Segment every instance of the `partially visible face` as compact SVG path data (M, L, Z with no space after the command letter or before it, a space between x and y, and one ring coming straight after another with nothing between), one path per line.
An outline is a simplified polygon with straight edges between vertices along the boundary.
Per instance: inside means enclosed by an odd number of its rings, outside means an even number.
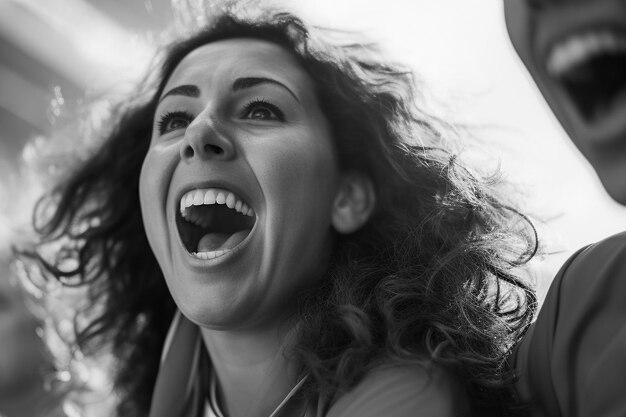
M29 311L24 301L24 296L20 289L9 281L9 264L4 260L0 259L0 399L7 396L17 395L22 387L31 383L39 378L39 372L43 365L44 361L43 347L42 342L36 334L36 321Z
M618 202L626 205L626 0L504 0L506 22L510 36L517 51L554 112L576 145L594 167L607 191Z
M167 82L155 114L151 144L142 168L140 183L140 199L146 233L176 303L186 316L200 325L218 329L252 326L274 318L293 301L295 291L314 282L326 268L333 239L331 216L333 201L338 189L338 164L328 124L320 109L310 77L289 53L273 43L251 39L230 39L207 44L193 51L181 61Z

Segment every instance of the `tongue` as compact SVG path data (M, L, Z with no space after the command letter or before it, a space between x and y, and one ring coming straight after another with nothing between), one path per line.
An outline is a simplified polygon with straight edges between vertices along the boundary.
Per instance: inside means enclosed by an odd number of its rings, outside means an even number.
M197 252L207 252L211 251L232 249L233 248L243 241L248 234L250 230L242 230L233 234L223 233L209 233L203 236L198 243Z

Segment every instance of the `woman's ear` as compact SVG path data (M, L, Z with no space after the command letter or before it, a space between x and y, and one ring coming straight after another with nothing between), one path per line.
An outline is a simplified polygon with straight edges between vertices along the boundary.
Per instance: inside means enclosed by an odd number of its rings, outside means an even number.
M333 205L332 224L336 231L343 234L348 234L356 231L362 227L369 219L374 210L376 202L376 197L374 187L372 181L367 175L357 172L350 172L342 175L341 184Z

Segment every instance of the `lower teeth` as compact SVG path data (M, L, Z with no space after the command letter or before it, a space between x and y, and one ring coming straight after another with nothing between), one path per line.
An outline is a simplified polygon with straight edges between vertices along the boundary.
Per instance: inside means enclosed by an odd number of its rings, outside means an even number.
M230 249L224 249L226 250L221 250L202 252L192 252L191 255L199 259L207 260L212 259L223 256L224 255L229 252L230 252Z

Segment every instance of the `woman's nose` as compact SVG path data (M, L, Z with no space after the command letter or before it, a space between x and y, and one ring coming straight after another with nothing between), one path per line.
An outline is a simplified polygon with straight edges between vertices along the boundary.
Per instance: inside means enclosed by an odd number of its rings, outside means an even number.
M181 159L186 162L190 162L195 159L204 160L216 159L225 160L235 157L235 148L232 142L223 132L215 122L210 120L196 120L187 127L180 151Z

